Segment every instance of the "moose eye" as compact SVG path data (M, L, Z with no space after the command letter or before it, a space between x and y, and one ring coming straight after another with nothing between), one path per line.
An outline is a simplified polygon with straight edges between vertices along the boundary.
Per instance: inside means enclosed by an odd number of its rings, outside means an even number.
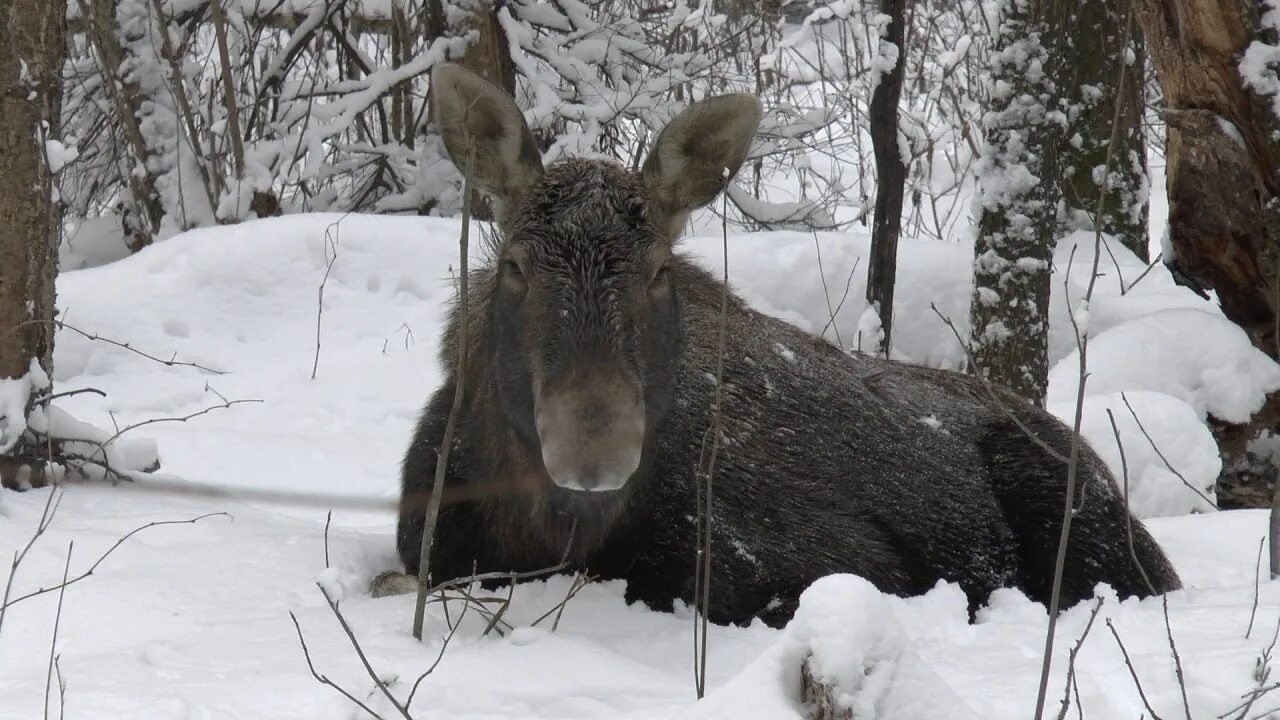
M669 281L670 275L670 269L668 265L663 265L655 274L650 284L651 290L659 290L665 287Z
M507 287L513 291L522 293L527 287L525 277L518 263L513 260L508 258L501 261L500 266L500 276L502 281Z
M523 274L518 264L512 260L508 259L502 262L503 274L515 278L522 278Z

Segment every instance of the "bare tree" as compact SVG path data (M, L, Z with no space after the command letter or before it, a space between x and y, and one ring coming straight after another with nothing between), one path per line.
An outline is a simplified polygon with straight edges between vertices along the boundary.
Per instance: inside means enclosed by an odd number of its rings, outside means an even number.
M900 233L906 176L906 167L899 141L898 105L901 94L905 61L905 19L906 0L880 0L880 11L890 18L887 35L883 40L892 45L893 64L879 79L870 104L870 130L877 167L877 189L867 287L867 299L870 305L878 309L882 334L880 351L887 357L891 346L891 338L897 246Z
M6 485L16 481L24 454L31 454L24 431L36 387L45 384L52 368L57 252L61 224L60 211L54 195L52 162L61 164L63 156L59 143L65 13L65 2L52 0L6 0L0 7L0 147L5 148L0 154L0 386L10 384L19 392L9 394L10 403L0 402L0 478Z

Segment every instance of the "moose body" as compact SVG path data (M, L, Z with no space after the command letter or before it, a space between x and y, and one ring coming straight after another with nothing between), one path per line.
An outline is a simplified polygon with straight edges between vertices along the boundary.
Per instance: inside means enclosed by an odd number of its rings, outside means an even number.
M408 573L417 573L426 506L458 379L465 390L448 464L430 569L435 582L481 573L538 571L562 563L604 579L626 579L626 598L663 610L694 599L698 497L714 454L709 617L716 622L787 621L805 587L828 573L854 572L894 595L922 594L941 580L957 582L976 609L994 589L1016 586L1038 601L1049 602L1067 481L1071 431L1045 411L972 377L845 352L799 329L750 309L717 279L674 251L675 238L689 211L714 199L740 165L759 119L758 103L747 96L726 96L696 103L666 127L640 173L605 160L571 158L544 169L517 108L494 86L462 69L450 65L436 72L441 130L453 160L495 200L502 236L492 264L471 274L475 294L465 316L455 307L441 351L448 379L429 401L404 458L398 550ZM1108 583L1123 597L1178 588L1179 579L1156 543L1128 511L1105 464L1086 446L1080 448L1077 506L1061 587L1064 606L1092 596L1096 583ZM462 322L468 327L466 366L455 363ZM711 442L718 385L720 441Z

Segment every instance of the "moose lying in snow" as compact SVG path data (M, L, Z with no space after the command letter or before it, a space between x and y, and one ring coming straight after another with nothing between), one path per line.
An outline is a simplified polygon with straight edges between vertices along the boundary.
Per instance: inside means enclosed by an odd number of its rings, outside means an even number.
M742 164L762 112L752 96L726 95L694 103L664 129L639 173L607 160L572 158L545 167L518 107L497 87L458 66L443 66L433 76L439 126L452 160L492 199L502 236L491 265L475 272L466 318L454 311L442 345L448 380L430 399L404 459L398 550L409 574L418 572L425 511L455 387L458 323L469 323L464 393L430 567L435 582L489 572L527 572L554 566L567 554L571 568L626 581L626 597L663 610L694 599L696 497L709 454L724 285L675 251L676 239L690 212L712 201ZM1049 601L1066 482L1071 430L1041 409L965 375L850 354L794 327L754 311L730 293L727 301L722 430L715 468L709 619L720 624L760 618L777 626L791 617L803 588L828 573L855 572L890 594L919 594L945 579L960 584L974 609L995 589L1014 585L1042 603ZM1064 607L1091 596L1095 583L1109 583L1122 597L1178 588L1179 579L1158 546L1135 519L1130 554L1127 511L1107 467L1085 446L1079 459L1083 505L1073 523L1062 590Z

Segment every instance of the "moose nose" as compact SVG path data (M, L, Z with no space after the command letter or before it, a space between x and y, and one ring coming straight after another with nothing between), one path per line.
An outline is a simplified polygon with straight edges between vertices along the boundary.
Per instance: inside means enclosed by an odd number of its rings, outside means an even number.
M588 383L548 394L537 403L535 421L541 445L544 465L552 480L564 489L588 492L604 492L621 489L639 466L644 440L644 409L639 389L623 382Z

